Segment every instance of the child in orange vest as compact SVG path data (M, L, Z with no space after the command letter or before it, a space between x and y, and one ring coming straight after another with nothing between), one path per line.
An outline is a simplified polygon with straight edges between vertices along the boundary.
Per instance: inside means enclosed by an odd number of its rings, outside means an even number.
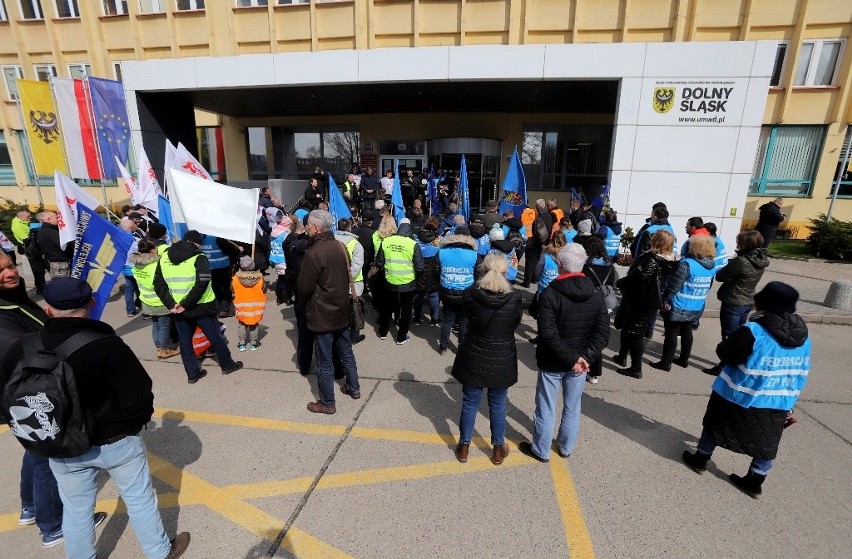
M234 297L233 301L235 307L238 324L238 350L242 352L247 348L253 351L260 347L258 339L258 325L262 318L266 302L266 284L261 273L255 270L254 262L251 256L243 256L240 260L240 269L232 279L232 290Z

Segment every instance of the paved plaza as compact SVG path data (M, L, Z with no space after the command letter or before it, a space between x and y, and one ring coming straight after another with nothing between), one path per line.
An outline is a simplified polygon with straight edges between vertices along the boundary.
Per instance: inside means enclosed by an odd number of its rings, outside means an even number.
M642 381L618 375L609 356L617 345L617 332L611 339L600 384L586 386L580 435L574 456L541 465L517 452L517 443L530 438L536 378L532 321L527 315L516 333L520 366L518 384L510 389L507 417L511 454L501 466L491 465L486 403L481 408L469 461L462 465L454 459L462 387L449 374L454 354L437 355L438 328L415 326L409 344L396 347L392 336L383 341L368 327L366 340L354 346L363 390L360 401L339 394L336 416L316 416L304 408L317 394L315 376L301 377L293 360L295 333L292 307L267 306L259 351L236 354L234 319L225 319L232 350L247 368L225 377L214 362L204 361L210 376L190 387L178 358L156 361L148 321L125 317L119 294L115 294L104 317L138 354L154 381L156 416L143 434L167 532L188 531L193 535L187 558L236 559L272 556L310 558L528 557L532 558L791 557L834 558L848 556L852 485L852 394L848 371L850 325L823 323L828 315L843 323L850 315L819 306L831 279L852 277L852 265L773 260L763 282L779 278L800 288L813 342L813 370L796 412L799 422L785 433L778 459L759 500L750 499L727 482L728 472L746 473L749 458L719 449L705 474L698 476L680 462L681 451L695 446L712 379L699 371L712 362L720 331L717 318L703 318L690 367L666 373L646 367ZM35 527L18 527L18 474L22 449L4 425L0 435L0 540L3 558L62 557L62 548L41 550ZM110 514L98 531L99 557L134 558L142 556L114 485L104 475L96 509ZM646 354L654 360L662 346L659 328Z

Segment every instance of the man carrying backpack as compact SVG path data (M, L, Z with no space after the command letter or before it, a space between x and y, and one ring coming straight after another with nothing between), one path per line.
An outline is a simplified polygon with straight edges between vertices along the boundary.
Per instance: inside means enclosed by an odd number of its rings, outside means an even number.
M47 283L44 294L48 319L40 333L29 335L13 344L0 365L0 385L4 386L2 412L20 442L34 454L47 455L58 485L64 508L62 523L66 555L69 559L88 558L96 556L93 511L98 487L97 476L99 470L106 470L118 488L145 557L170 559L180 557L188 547L190 535L182 532L171 542L165 533L152 487L144 443L138 435L153 415L152 381L132 351L106 323L90 319L88 313L93 303L91 287L82 280L66 277ZM62 409L71 410L71 417L83 418L80 425L66 419ZM53 376L52 382L44 382L45 375Z

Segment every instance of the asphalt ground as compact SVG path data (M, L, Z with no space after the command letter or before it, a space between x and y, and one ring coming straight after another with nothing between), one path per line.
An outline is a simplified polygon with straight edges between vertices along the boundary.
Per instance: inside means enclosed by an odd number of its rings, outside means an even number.
M123 298L116 292L104 317L136 352L154 380L156 415L143 434L167 532L188 531L193 535L187 558L322 557L649 557L848 557L852 519L852 393L848 373L849 325L809 323L814 350L812 375L795 412L799 422L785 432L776 464L758 501L741 493L727 481L728 472L745 473L749 458L719 449L705 474L699 476L680 463L680 453L696 445L712 379L699 371L712 362L719 335L718 319L703 318L689 368L663 373L646 366L642 381L618 375L609 356L618 343L614 332L599 385L586 384L579 441L572 457L541 464L518 453L516 444L530 437L535 394L534 323L527 315L517 331L520 379L509 391L507 434L512 452L502 466L491 465L487 405L483 402L468 463L460 464L454 459L462 387L449 375L455 346L444 356L437 355L437 327L413 326L411 341L402 347L378 338L372 325L355 349L362 386L360 401L338 394L336 415L316 416L304 408L316 395L316 378L299 376L293 359L295 335L293 309L268 303L259 351L236 354L235 319L225 319L231 349L247 368L225 377L210 359L204 362L209 376L189 386L178 358L156 361L148 321L124 316ZM62 547L42 551L35 527L18 527L20 446L3 426L0 443L0 557L62 557ZM114 485L104 474L96 508L110 514L98 533L98 557L134 558L142 555ZM803 265L800 290L816 295L823 281ZM649 361L658 358L662 336L659 327L645 355Z

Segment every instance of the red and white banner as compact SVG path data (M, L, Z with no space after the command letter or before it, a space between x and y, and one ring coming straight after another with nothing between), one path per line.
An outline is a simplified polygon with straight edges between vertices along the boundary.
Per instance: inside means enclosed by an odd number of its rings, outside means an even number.
M86 82L80 79L58 78L53 78L53 85L56 101L57 109L59 113L68 162L71 176L75 178L90 179L97 179L101 178L98 152L94 124L92 118L91 100Z
M81 201L86 206L93 210L97 209L102 204L85 192L72 180L57 170L55 174L55 191L60 242L63 245L76 239L76 234L78 214L76 208L77 201Z
M203 179L208 180L212 180L210 175L197 159L190 153L182 143L178 143L176 157L174 164L174 168L178 169Z
M142 145L140 145L136 158L138 179L137 180L139 190L145 202L138 202L147 205L146 202L153 201L154 206L150 209L156 209L157 205L157 196L163 194L154 170Z

